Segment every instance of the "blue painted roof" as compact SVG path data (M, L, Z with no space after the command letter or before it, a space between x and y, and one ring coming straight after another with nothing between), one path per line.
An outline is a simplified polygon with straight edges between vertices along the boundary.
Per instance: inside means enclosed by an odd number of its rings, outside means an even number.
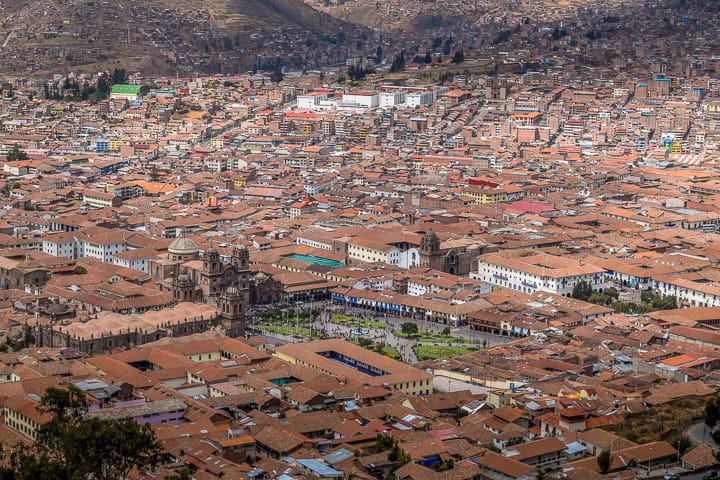
M354 456L353 452L345 448L341 448L329 454L325 455L322 459L329 464L333 465L344 461Z
M343 476L342 472L336 470L325 464L313 459L301 459L296 462L310 470L321 477L326 478L338 478Z
M564 450L569 454L576 454L581 452L585 450L585 446L578 442L572 442L568 444L567 443L567 448Z

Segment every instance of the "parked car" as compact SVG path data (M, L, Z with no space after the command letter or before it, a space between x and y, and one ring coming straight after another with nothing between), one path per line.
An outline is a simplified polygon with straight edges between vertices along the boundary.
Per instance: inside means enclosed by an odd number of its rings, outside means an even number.
M704 473L703 478L703 479L708 480L717 479L719 475L717 470L709 470Z

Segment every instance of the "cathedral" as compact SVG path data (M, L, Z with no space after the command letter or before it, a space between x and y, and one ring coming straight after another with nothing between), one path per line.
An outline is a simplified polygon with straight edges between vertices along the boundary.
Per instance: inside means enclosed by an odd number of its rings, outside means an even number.
M201 256L198 246L182 233L168 247L167 255L160 256L150 263L150 272L152 280L158 284L163 291L171 291L174 299L177 303L183 302L206 303L218 308L220 316L220 324L230 337L242 336L245 331L245 307L250 303L251 273L249 266L249 252L245 246L235 246L229 260L222 260L216 248L210 247Z
M446 241L442 243L436 233L430 228L422 237L419 251L420 257L420 266L429 268L451 274L463 276L476 269L476 260L479 255L487 252L487 245L476 240L460 238Z

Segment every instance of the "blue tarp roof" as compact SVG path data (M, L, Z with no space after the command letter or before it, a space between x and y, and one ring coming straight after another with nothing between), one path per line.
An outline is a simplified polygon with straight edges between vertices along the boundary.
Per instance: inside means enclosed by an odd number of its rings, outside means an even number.
M333 465L344 461L354 456L353 452L345 448L341 448L329 454L325 455L322 459L329 464Z
M564 450L569 454L576 454L581 452L585 450L585 446L578 442L572 442L568 444L567 443L567 448Z
M336 470L325 464L313 459L301 459L296 462L304 467L323 478L338 478L343 476L342 472Z

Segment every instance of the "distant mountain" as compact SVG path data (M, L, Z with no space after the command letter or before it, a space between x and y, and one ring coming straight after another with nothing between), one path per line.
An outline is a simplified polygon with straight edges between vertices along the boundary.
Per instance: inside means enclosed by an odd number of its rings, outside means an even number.
M57 72L104 69L122 65L131 70L141 69L149 73L230 72L251 68L254 62L265 62L280 56L287 65L287 57L297 64L306 63L310 65L323 59L323 54L332 56L333 44L361 34L362 29L317 10L298 0L45 0L15 0L0 3L0 73L27 76Z
M305 0L307 4L344 21L357 23L371 28L378 31L402 30L407 31L424 31L429 29L448 28L461 23L472 22L493 8L489 8L486 4L491 4L495 8L499 8L500 2L485 0L409 0Z

